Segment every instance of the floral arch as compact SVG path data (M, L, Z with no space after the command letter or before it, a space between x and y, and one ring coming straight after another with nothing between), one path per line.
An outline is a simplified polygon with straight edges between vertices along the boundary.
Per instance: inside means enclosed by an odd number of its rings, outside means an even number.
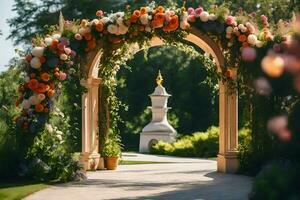
M154 46L166 44L173 45L183 44L188 41L196 45L212 56L215 61L220 79L219 83L220 113L220 130L218 164L218 171L229 173L236 172L238 168L237 152L237 118L237 90L235 86L241 59L251 61L255 59L255 48L261 48L275 42L281 42L284 38L284 33L275 37L268 28L268 22L265 16L259 17L259 24L257 17L252 15L232 16L227 8L213 6L206 12L202 7L195 8L166 8L152 4L131 12L130 8L123 12L112 13L105 15L101 10L96 13L97 18L90 21L84 19L80 21L65 21L61 14L58 29L51 30L48 35L34 39L32 52L26 57L26 65L25 70L27 74L24 81L20 86L19 90L21 94L17 102L22 108L22 114L15 120L23 131L33 134L32 127L39 127L43 128L55 101L59 95L61 82L66 80L68 76L78 76L81 80L81 84L86 88L86 92L82 95L82 148L81 159L84 169L97 168L100 156L99 152L99 124L105 124L106 130L115 128L114 112L116 111L114 102L114 92L115 84L113 80L120 66L132 55L138 50ZM99 103L99 88L106 88L107 92L104 100L106 108L103 109L103 102ZM98 116L106 116L105 120L101 121ZM99 106L101 107L98 115Z

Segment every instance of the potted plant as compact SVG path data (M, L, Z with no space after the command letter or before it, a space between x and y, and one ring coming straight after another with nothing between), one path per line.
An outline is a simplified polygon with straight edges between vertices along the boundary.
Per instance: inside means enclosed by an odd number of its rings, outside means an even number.
M119 157L121 154L121 145L119 141L118 140L108 139L106 142L102 151L102 154L104 158L104 161L106 169L110 170L114 170L117 168L118 164Z

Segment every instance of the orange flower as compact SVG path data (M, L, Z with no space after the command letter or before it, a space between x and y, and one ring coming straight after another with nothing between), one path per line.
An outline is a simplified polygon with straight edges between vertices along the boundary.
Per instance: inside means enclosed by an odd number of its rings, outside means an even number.
M155 13L154 20L160 22L164 22L165 20L165 15L162 13L157 13L156 15Z
M147 10L146 7L141 7L140 10L141 15L146 13Z
M139 18L141 14L142 13L138 10L135 10L132 15L134 18Z
M31 79L29 82L28 87L32 90L36 90L38 88L39 82L35 79Z
M59 43L59 40L57 39L53 39L51 46L52 49L55 49Z
M41 104L37 104L35 107L35 111L38 112L42 112L44 110L44 106Z
M154 19L151 23L151 26L154 28L158 28L162 27L165 20L165 15L162 13L158 13L154 15Z
M169 23L166 27L163 28L164 31L172 31L176 30L179 26L178 16L176 15L172 16L172 17Z
M48 82L50 79L50 75L49 74L45 72L46 73L43 73L41 74L41 78L44 82Z
M88 49L94 49L96 46L96 42L94 38L93 40L89 40L88 43L88 47L87 45Z
M86 33L85 32L84 37L86 40L91 40L93 38L91 33Z
M51 89L49 91L48 89L47 95L49 98L53 97L55 93L55 90Z
M238 41L242 43L246 41L247 39L247 37L243 34L242 34L238 37Z
M53 89L51 90L55 89L55 85L54 82L52 82L49 84L50 88L51 89Z
M45 63L46 61L46 57L43 56L39 58L39 59L41 63Z
M44 109L45 114L46 113L50 112L49 111L49 110L46 106Z
M103 11L102 10L98 10L96 13L97 18L98 17L102 17L103 15Z
M34 90L38 93L43 93L47 92L50 88L50 86L43 83L39 83L37 88Z
M54 76L58 78L60 75L61 74L57 71L55 71Z
M100 22L95 25L97 26L95 26L97 31L102 32L104 27L103 23L101 22Z
M130 22L132 23L136 23L138 19L139 18L137 18L133 16L130 17Z
M163 13L165 10L163 6L159 6L157 9L157 10L159 13Z

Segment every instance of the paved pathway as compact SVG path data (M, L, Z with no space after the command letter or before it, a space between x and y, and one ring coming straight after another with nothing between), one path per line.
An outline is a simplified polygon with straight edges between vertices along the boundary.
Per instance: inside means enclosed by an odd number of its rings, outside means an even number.
M112 199L116 200L131 199L156 200L156 199L185 200L197 199L210 200L241 200L246 199L251 187L251 180L249 177L234 175L224 174L216 172L216 161L201 159L179 158L163 156L158 156L130 153L126 153L122 156L124 160L139 160L148 161L171 162L173 163L133 165L127 165L119 166L118 171L105 171L89 172L87 175L89 179L81 182L75 182L53 186L33 194L24 200L105 200Z

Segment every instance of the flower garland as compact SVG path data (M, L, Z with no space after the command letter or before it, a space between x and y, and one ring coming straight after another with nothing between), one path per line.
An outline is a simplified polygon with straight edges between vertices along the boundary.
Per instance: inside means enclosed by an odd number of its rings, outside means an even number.
M105 54L109 56L121 45L125 43L146 42L155 36L163 38L168 36L173 37L175 43L177 38L184 37L191 27L196 27L210 35L217 36L220 47L225 53L233 52L247 61L253 61L256 57L256 53L255 48L260 48L271 42L284 40L286 35L290 33L289 25L286 21L280 24L286 30L276 35L270 29L267 17L263 15L257 20L258 17L252 14L248 15L244 14L235 16L230 15L229 10L223 6L212 6L208 11L201 7L195 8L166 8L162 6L156 6L154 2L137 10L132 11L128 8L125 12L105 13L99 9L96 14L97 18L89 21L85 19L79 21L65 21L64 27L64 31L61 33L57 31L51 33L43 38L36 38L33 42L33 49L26 57L27 67L25 68L27 75L24 81L19 88L20 96L15 105L22 107L22 115L14 120L24 131L33 130L36 126L45 124L48 114L53 108L54 101L60 94L61 83L77 73L79 66L75 59L84 58L85 54L96 49L98 45L105 49ZM232 74L230 71L225 71L223 76L230 78ZM116 71L119 69L110 69Z

